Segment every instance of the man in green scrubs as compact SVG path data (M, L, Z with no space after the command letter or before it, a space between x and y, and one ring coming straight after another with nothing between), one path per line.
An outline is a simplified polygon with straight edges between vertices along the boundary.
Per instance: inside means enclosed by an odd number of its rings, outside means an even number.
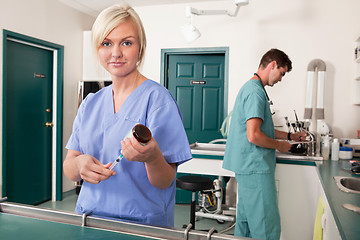
M260 239L279 239L281 231L280 220L277 197L277 192L275 182L275 168L276 164L275 149L284 153L290 151L291 145L288 141L280 141L275 139L284 139L300 141L306 137L305 133L297 133L289 134L286 132L275 130L269 105L270 101L265 90L265 86L272 86L281 81L286 72L290 72L292 68L292 62L285 53L277 49L270 49L262 58L258 70L250 80L243 85L238 94L233 111L229 134L227 140L225 154L223 164L223 168L235 172L236 179L238 184L238 195L237 212L235 232L235 236L250 237Z

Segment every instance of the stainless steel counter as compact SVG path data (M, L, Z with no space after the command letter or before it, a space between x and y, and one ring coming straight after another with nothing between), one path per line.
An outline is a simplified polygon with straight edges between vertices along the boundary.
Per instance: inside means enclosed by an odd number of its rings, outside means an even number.
M323 157L319 156L308 156L295 154L289 153L284 153L276 152L276 158L279 159L297 160L306 161L322 161L323 159Z
M225 149L226 145L224 144L219 144L199 143L195 143L190 145L192 154L196 156L196 155L211 156L213 156L208 158L212 158L214 156L219 156L223 157L225 152ZM320 156L307 156L298 154L288 153L281 153L277 151L276 152L276 158L279 159L295 160L304 161L321 161L324 159Z

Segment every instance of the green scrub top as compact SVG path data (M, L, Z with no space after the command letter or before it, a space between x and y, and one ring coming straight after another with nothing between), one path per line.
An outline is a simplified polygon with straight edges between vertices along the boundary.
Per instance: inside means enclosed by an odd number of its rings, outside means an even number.
M267 173L274 173L276 163L275 150L256 146L248 141L246 123L250 118L261 118L263 122L260 129L270 138L275 138L274 126L268 100L264 89L260 81L256 79L251 79L243 85L238 94L233 111L228 138L227 139L226 148L223 163L223 168L234 172L238 174Z

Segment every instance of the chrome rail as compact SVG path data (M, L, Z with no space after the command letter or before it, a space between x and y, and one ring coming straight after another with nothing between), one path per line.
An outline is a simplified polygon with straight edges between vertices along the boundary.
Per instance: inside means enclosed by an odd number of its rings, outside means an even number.
M245 239L249 240L249 238L236 237L231 235L213 233L213 229L209 232L176 228L166 228L127 222L105 218L90 216L86 214L82 215L67 211L50 209L15 203L5 202L0 202L0 213L10 214L43 220L68 224L86 227L104 229L126 234L148 237L157 239L176 240L184 239L185 236L190 240L203 240L207 239L218 240Z

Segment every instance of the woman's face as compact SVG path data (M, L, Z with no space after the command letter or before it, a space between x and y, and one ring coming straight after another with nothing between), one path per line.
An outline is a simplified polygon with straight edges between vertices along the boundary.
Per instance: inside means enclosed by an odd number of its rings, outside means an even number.
M127 21L122 23L112 30L109 34L104 40L98 49L98 53L101 65L110 73L113 78L118 78L125 77L132 73L136 72L137 68L138 57L139 51L140 46L138 33L134 23L131 21Z

